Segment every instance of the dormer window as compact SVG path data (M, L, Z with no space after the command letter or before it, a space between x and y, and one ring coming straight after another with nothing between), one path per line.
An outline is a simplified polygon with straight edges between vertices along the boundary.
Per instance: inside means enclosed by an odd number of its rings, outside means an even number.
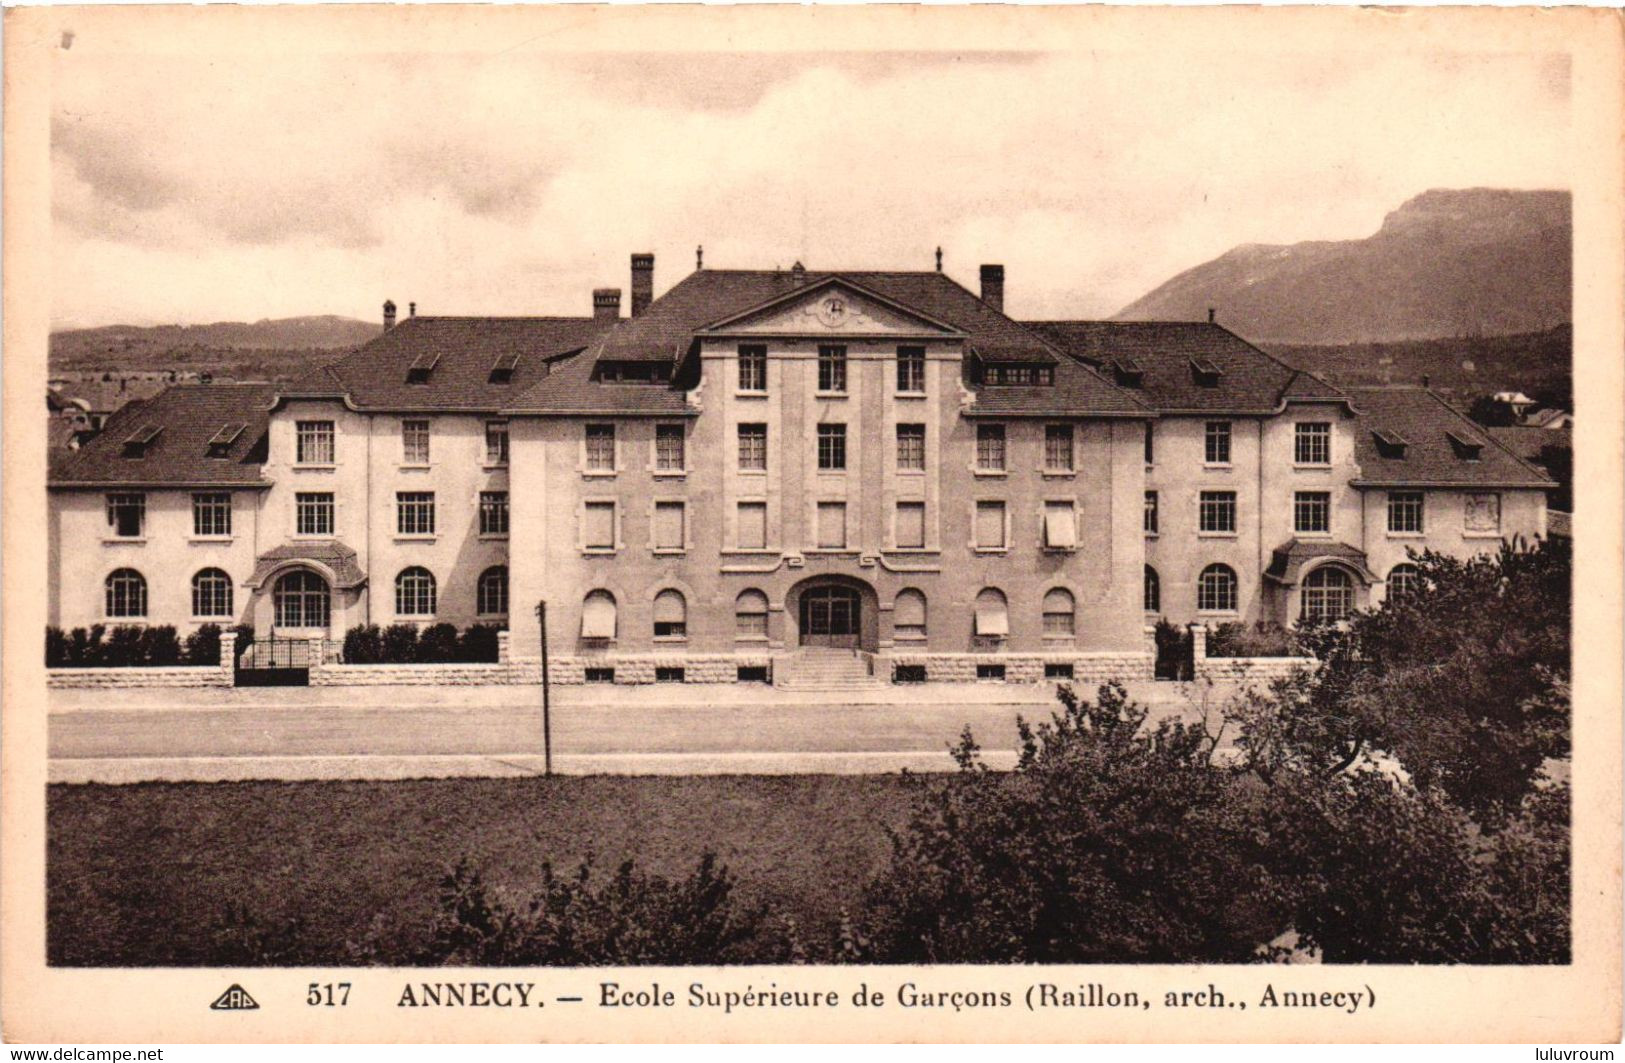
M1143 383L1144 370L1142 364L1134 358L1113 359L1109 365L1115 380L1119 385L1129 387L1141 387Z
M246 429L246 424L240 423L227 423L208 442L208 456L213 459L224 459L228 457L232 446Z
M1190 359L1190 365L1194 379L1198 385L1205 387L1217 387L1222 371L1211 360L1199 357Z
M1053 386L1053 367L1041 365L1012 364L987 366L983 372L982 384L993 386Z
M415 360L408 369L406 380L407 384L426 385L429 381L430 376L441 357L438 353L421 355Z
M1455 432L1447 431L1446 435L1458 459L1468 461L1480 461L1483 443Z
M596 379L602 383L661 384L670 383L672 366L668 363L660 362L600 362L596 368Z
M488 382L495 385L506 385L511 383L517 364L519 356L515 354L504 354L494 363L489 373Z
M1403 460L1406 456L1409 444L1407 440L1395 433L1379 429L1372 432L1373 437L1380 455L1388 459Z
M152 445L163 431L161 426L150 424L145 424L123 442L123 454L124 458L144 459Z

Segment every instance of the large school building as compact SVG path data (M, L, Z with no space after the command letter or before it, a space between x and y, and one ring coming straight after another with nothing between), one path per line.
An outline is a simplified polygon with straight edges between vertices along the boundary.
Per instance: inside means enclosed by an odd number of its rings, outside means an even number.
M1138 675L1150 670L1147 623L1336 617L1406 590L1409 548L1466 554L1545 534L1547 478L1424 388L1340 389L1277 360L1214 322L1015 321L1004 314L1004 269L983 265L977 292L939 271L695 270L656 299L653 255L632 255L629 315L616 288L595 290L590 318L402 317L386 302L380 337L292 385L181 386L120 410L97 437L53 464L50 479L50 617L53 625L253 623L259 635L326 636L335 655L348 628L360 624L500 623L514 658L539 655L538 603L546 601L551 654L597 679L683 675L731 678L768 664L780 675L822 647L944 678L998 675Z

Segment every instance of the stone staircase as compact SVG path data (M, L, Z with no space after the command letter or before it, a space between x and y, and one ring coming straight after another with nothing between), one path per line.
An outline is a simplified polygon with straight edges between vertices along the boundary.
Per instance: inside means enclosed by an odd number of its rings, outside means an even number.
M871 688L879 684L870 671L871 659L854 649L804 648L793 654L776 659L774 671L775 686L784 690L833 691Z

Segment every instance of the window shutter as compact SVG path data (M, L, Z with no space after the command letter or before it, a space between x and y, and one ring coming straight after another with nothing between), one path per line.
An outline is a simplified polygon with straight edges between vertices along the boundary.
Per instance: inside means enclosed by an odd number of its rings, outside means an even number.
M616 619L616 607L614 601L606 594L596 593L588 596L584 603L582 623L582 638L611 639L615 637Z
M1005 546L1004 504L999 502L983 502L977 504L976 517L976 543L979 548L1001 548Z
M1008 623L1006 602L1002 596L994 593L985 593L977 597L975 620L976 634L980 636L1004 636L1008 634Z
M762 502L744 502L738 504L737 517L737 538L739 549L764 549L766 542L766 504Z
M659 502L655 508L655 547L662 549L681 549L684 545L684 505L679 502Z
M667 590L657 595L654 602L653 619L654 623L676 623L681 624L686 622L686 609L684 600L681 594L675 591Z
M585 545L591 547L606 548L615 546L614 525L614 506L609 503L589 503L586 507Z
M1045 527L1046 545L1055 548L1072 549L1076 547L1076 521L1073 504L1067 502L1048 502L1045 508Z
M820 548L844 548L846 544L846 507L844 503L818 503L817 543Z
M896 546L907 548L923 548L925 544L925 505L919 502L899 502L897 506L896 533Z
M924 628L926 623L926 605L924 597L918 592L904 591L896 598L894 610L894 625L902 627Z

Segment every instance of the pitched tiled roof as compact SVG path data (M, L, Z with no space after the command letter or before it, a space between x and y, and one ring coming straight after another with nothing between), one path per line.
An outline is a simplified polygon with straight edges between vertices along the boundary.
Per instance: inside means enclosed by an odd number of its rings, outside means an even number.
M1361 483L1388 484L1549 487L1552 481L1501 443L1494 436L1428 390L1418 387L1348 388L1359 414L1356 430L1356 459L1361 469ZM1375 433L1379 431L1404 443L1402 457L1395 447L1380 448ZM1450 434L1468 444L1480 444L1476 460L1469 460Z
M481 411L502 409L546 375L549 362L588 346L606 327L592 318L562 317L424 317L408 318L339 361L311 373L280 390L281 397L344 395L358 408L394 410ZM492 382L492 370L500 363L512 362L511 376L504 382ZM408 382L410 369L433 362L422 383Z
M1316 560L1331 558L1344 563L1355 570L1367 584L1375 581L1375 577L1368 567L1365 553L1354 546L1340 542L1291 539L1273 551L1272 560L1265 572L1266 578L1288 586L1297 585L1305 566Z
M175 385L149 400L128 403L111 416L99 434L52 464L49 475L52 486L91 485L256 485L262 483L260 467L266 457L267 409L273 389L270 385L223 384L219 385ZM125 444L150 426L161 429L139 453ZM211 449L211 442L227 425L244 427L229 444Z
M604 382L592 379L594 361L589 355L583 354L555 363L553 371L503 408L504 412L515 413L547 414L692 415L699 411L687 403L686 392L667 383L636 383Z
M1146 322L1046 321L1026 324L1062 350L1116 377L1116 365L1137 365L1141 371L1133 391L1147 405L1165 412L1274 412L1286 401L1341 401L1342 392L1317 377L1284 364L1217 324L1204 322ZM1193 361L1209 363L1219 371L1209 384L1202 382Z
M976 389L974 402L963 411L970 416L1042 416L1117 415L1136 417L1149 417L1154 413L1132 393L1109 382L1089 366L1068 359L1054 365L1054 386L983 385Z
M691 273L637 316L620 322L593 353L601 359L620 361L652 360L673 362L686 352L697 330L833 278L844 281L965 333L970 346L986 361L1055 361L1055 352L1033 332L983 303L980 298L942 273L910 271L828 271L704 270Z
M1543 450L1549 446L1567 448L1572 448L1572 431L1568 428L1553 429L1531 425L1518 425L1501 427L1489 427L1482 429L1522 459L1537 465L1541 463Z

